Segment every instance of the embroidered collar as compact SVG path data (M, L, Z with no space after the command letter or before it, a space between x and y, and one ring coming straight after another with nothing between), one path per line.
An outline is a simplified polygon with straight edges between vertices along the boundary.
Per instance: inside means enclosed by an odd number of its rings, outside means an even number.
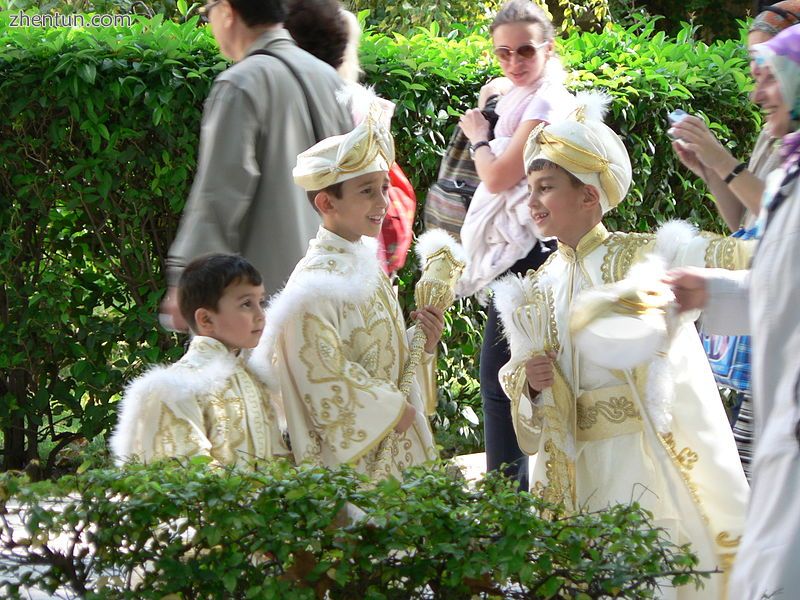
M608 231L602 223L599 223L582 237L577 246L574 250L569 246L560 242L558 244L559 251L564 258L569 262L573 263L581 261L599 247L610 235Z
M202 336L198 335L193 337L185 354L184 359L196 366L201 366L210 362L222 359L229 359L235 361L242 359L246 359L250 349L243 349L235 351L229 350L224 343L212 337Z

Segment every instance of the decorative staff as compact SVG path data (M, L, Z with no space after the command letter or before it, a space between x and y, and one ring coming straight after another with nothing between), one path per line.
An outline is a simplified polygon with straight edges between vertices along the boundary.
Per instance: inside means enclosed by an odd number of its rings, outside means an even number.
M547 464L547 487L538 491L546 501L562 505L570 511L575 509L576 497L574 460L575 446L575 425L576 411L573 397L556 360L553 386L541 390L533 405L511 407L516 431L518 419L532 419L535 410L548 423L549 439L539 448L539 441L534 442L519 438L520 449L529 454L538 453L537 463ZM513 354L526 357L518 365L512 378L513 385L528 386L524 363L535 356L560 351L555 332L551 328L551 299L549 295L550 284L546 277L540 278L535 286L517 275L508 275L492 285L495 303Z
M434 306L444 311L453 304L455 297L455 286L466 265L464 250L451 236L441 229L433 229L420 236L417 241L416 252L422 266L422 274L415 287L415 302L417 307ZM422 359L426 338L425 333L419 325L415 325L410 345L410 352L398 385L399 389L408 399L416 370ZM400 436L392 430L381 443L371 473L380 473L387 469Z
M415 302L417 307L434 306L445 312L453 303L455 298L455 286L466 266L464 249L451 236L441 229L433 229L420 236L417 242L416 251L422 267L422 275L415 288ZM426 335L420 326L416 324L410 346L410 354L398 387L404 394L408 395L415 371L421 361L426 341Z

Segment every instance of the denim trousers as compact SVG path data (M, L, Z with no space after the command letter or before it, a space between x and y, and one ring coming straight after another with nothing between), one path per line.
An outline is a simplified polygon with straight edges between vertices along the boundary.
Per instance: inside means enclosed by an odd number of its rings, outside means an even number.
M521 450L518 445L512 422L510 400L503 391L499 381L499 369L510 360L510 351L501 327L498 314L493 303L489 306L481 349L479 374L484 417L484 433L487 463L487 471L502 469L507 476L517 480L521 491L528 491L528 458ZM550 242L538 242L527 256L513 265L508 272L522 275L530 269L537 269L555 248L555 241Z

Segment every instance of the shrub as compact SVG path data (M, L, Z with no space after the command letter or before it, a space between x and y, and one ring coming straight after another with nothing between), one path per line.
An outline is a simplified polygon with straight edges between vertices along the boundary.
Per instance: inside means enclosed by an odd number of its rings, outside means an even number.
M60 586L85 598L177 598L354 599L582 598L652 598L659 583L690 584L703 580L687 547L676 547L648 523L649 516L638 505L617 506L603 512L566 515L528 494L521 494L504 478L494 475L470 489L443 469L413 469L404 484L392 479L367 488L362 478L345 468L335 471L275 462L248 473L210 469L204 460L195 459L188 464L165 463L122 470L93 470L52 483L31 484L24 478L7 474L0 478L0 589L17 598L20 586L33 586L52 593ZM341 519L346 502L362 508L368 518L354 522ZM27 531L12 531L9 521L19 517Z
M149 363L174 359L181 351L179 338L157 330L155 315L164 284L162 265L193 177L202 105L215 75L226 67L207 28L197 26L196 17L183 24L141 17L131 28L85 30L10 28L8 12L0 12L0 104L7 109L0 126L0 295L0 418L5 468L20 468L30 460L41 460L45 475L53 469L60 450L76 440L92 440L114 424L114 402L124 383ZM705 228L722 230L703 185L678 164L665 135L667 111L678 106L710 116L713 128L737 155L747 156L760 120L746 96L750 88L745 51L733 41L708 45L693 40L694 30L687 25L674 40L656 31L650 23L628 27L612 26L602 33L574 34L559 42L566 65L574 70L573 88L603 87L613 95L610 123L622 135L634 162L634 186L628 201L606 219L612 228L645 231L670 218L687 218ZM399 161L423 199L459 114L474 104L480 85L497 73L485 34L456 28L443 36L435 23L406 36L366 32L361 50L366 80L398 105L394 122ZM480 444L480 430L471 414L480 412L477 384L477 354L484 315L468 300L448 317L448 337L440 357L439 439L449 452L475 450ZM402 302L409 307L415 273L410 266L400 277Z

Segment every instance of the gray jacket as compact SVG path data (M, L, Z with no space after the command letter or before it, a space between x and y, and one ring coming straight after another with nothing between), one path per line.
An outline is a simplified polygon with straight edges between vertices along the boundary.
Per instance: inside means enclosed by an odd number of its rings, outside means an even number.
M283 285L316 233L320 220L301 188L294 184L292 174L297 155L315 143L307 100L316 106L323 138L344 133L354 127L349 109L337 101L336 94L344 85L334 69L298 47L285 29L264 32L245 54L264 47L285 58L302 77L311 97L306 99L298 80L278 58L261 55L249 56L232 66L217 77L204 107L196 176L174 241L169 251L167 263L169 284L175 285L184 266L195 257L212 252L237 252L252 262L261 273L267 293L275 293Z

